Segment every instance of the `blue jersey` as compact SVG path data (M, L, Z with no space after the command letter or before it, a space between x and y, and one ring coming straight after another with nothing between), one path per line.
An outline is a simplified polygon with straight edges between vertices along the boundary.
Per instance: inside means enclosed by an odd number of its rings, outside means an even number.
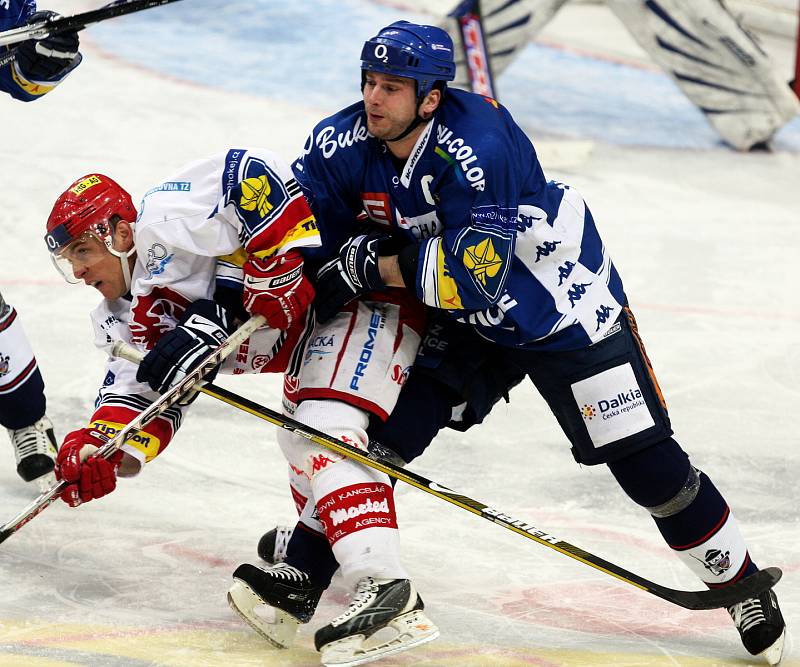
M31 80L21 71L15 61L0 68L0 91L9 93L12 97L24 101L36 100L53 89L57 85L80 63L82 57L79 53L70 66L56 76L47 80ZM36 10L36 0L0 0L0 32L24 25ZM19 45L15 44L8 47L0 48L0 53L5 54L9 48L14 48Z
M397 165L383 142L368 134L363 103L356 103L319 123L306 143L303 156L294 163L295 174L305 192L322 231L324 253L332 254L355 229L356 215L363 211L375 226L417 243L418 262L414 290L421 301L475 327L484 337L506 346L533 349L578 349L601 339L614 326L625 302L622 283L605 249L588 208L578 193L567 185L546 180L532 144L504 107L493 99L448 88L442 104L415 145L405 164Z

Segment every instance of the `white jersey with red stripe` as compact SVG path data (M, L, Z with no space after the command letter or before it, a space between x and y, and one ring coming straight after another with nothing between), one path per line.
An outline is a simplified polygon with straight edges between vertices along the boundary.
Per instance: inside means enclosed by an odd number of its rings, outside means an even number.
M292 249L320 244L314 219L288 165L274 153L263 149L233 149L192 163L144 194L134 229L136 253L129 298L103 301L92 313L97 345L109 351L115 340L123 340L147 352L166 331L173 329L189 304L213 297L217 280L218 257L225 256L225 278L235 280L235 269L248 255L277 256ZM222 373L282 372L298 367L303 344L310 332L311 319L309 315L286 331L261 328L223 363ZM136 379L136 368L131 362L110 358L91 422L93 427L112 435L159 396ZM179 426L185 408L171 407L123 447L143 465L165 448Z

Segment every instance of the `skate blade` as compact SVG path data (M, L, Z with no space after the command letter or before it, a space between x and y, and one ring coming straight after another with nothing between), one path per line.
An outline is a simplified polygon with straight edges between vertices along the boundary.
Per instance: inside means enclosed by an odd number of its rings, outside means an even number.
M281 610L264 604L263 600L248 586L241 581L235 580L230 589L227 596L230 607L259 634L266 639L269 643L277 648L291 648L300 623L297 619ZM272 611L274 616L273 621L257 613L258 607Z
M321 662L326 667L353 667L371 662L421 645L434 640L439 636L439 630L421 610L416 610L396 618L386 626L397 632L396 636L375 646L365 647L365 635L355 635L332 642L321 648Z
M784 627L783 632L777 640L769 647L760 653L759 656L763 657L769 665L774 666L779 665L783 655L785 639L786 639L786 631Z

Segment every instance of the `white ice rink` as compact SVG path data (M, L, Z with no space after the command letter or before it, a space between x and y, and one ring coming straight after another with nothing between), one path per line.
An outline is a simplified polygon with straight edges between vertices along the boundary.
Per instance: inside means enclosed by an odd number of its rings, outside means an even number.
M542 37L548 48L526 54L527 65L501 79L512 111L532 134L548 176L566 181L584 194L622 277L670 409L677 439L717 484L734 510L757 564L780 566L785 576L776 588L790 633L800 627L800 437L797 429L800 406L800 291L800 129L797 119L780 134L773 153L741 154L725 149L664 76L654 71L585 56L569 77L562 76L573 46L641 61L603 9L577 6ZM129 188L135 199L186 161L232 146L265 145L292 159L316 121L357 97L359 44L380 26L404 15L397 7L363 1L294 3L291 16L263 44L265 64L251 56L241 71L226 65L229 80L241 84L222 91L216 67L260 5L268 13L274 3L185 1L159 11L183 24L183 31L131 18L83 32L84 63L58 91L31 105L0 98L0 291L19 311L47 383L48 411L60 436L86 423L103 371L103 357L92 345L88 312L98 300L94 290L65 284L50 265L42 238L52 202L70 182L89 171L105 172ZM224 598L235 566L256 559L255 544L264 531L295 516L273 426L202 396L168 451L134 480L123 480L113 495L74 510L56 503L0 546L0 666L5 667L256 667L318 665L312 634L344 605L347 594L337 580L292 651L272 650L230 611ZM687 612L412 488L399 485L397 501L405 561L442 635L436 642L377 664L447 666L741 666L753 664L725 611ZM606 469L576 466L556 422L531 386L519 386L483 425L465 434L445 431L413 467L423 475L511 514L641 575L673 588L702 588L664 545L647 514L627 500ZM15 475L11 446L0 444L0 523L11 518L35 496ZM278 377L219 378L220 384L271 407L279 407ZM327 11L347 16L330 41L316 31ZM636 103L618 102L615 84L646 85ZM280 39L302 34L308 42L282 63ZM192 17L217 5L218 32ZM326 88L325 66L344 78L348 90ZM93 3L54 1L47 6L69 13ZM159 68L150 63L161 48L173 53ZM540 100L537 85L558 92ZM800 665L790 651L783 667ZM339 55L338 42L352 47Z

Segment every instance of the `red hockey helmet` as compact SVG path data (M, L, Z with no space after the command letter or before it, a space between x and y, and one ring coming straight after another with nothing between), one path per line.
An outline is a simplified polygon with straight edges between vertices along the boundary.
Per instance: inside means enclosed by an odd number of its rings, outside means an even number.
M75 280L68 263L60 262L64 250L75 241L82 238L94 237L110 252L124 260L129 253L113 250L113 232L110 220L115 216L132 223L136 220L137 214L130 195L113 180L105 175L94 173L80 178L73 183L58 197L48 218L45 241L57 267L68 282L81 282ZM123 269L128 280L128 273L127 261L123 261Z

